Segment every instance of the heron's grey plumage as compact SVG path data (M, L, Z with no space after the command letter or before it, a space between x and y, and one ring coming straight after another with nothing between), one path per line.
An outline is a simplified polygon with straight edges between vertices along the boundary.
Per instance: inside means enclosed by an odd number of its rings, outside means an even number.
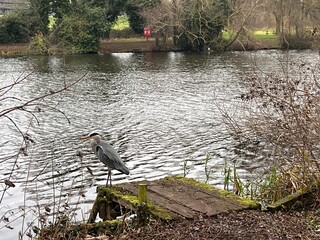
M96 144L95 149L96 150L95 152L99 160L105 164L108 168L115 169L123 173L128 175L129 173L129 169L125 166L117 152L113 149L113 147L103 140L100 140L100 142Z
M91 140L91 145L93 152L97 155L98 159L108 167L108 176L107 185L110 178L110 186L111 184L111 169L115 169L123 173L128 175L129 174L129 170L124 164L120 157L114 148L104 140L102 140L100 135L96 132L92 132L84 139L90 138Z

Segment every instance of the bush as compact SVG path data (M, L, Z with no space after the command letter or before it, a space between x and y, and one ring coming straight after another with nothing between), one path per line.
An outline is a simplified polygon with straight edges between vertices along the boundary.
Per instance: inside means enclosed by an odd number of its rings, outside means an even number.
M13 13L13 14L6 15L1 18L0 19L0 42L1 44L14 43L24 43L29 41L30 39L30 33L27 22L25 21L25 17L22 17L21 14L17 13Z
M65 17L64 21L58 33L59 40L67 46L68 46L69 50L73 49L72 52L82 53L86 53L97 52L98 47L97 46L97 41L98 41L96 37L89 34L87 30L88 26L87 27L87 22L83 19L79 18L75 18L72 16L68 17Z
M320 74L320 70L319 65L312 67L305 63L296 63L286 62L287 66L282 66L284 70L275 74L264 74L257 72L250 76L245 76L243 80L248 85L248 90L240 96L244 104L244 111L246 111L248 117L243 124L238 120L234 119L228 114L225 115L232 133L236 136L238 141L245 143L262 142L271 154L266 159L269 163L277 169L277 178L274 182L276 189L274 186L271 192L279 188L282 192L276 194L279 196L284 196L292 193L298 190L309 188L319 183L320 169L319 161L320 153L319 147L320 137L320 94L320 86L319 82ZM271 197L275 199L278 197Z
M105 21L106 17L103 9L98 7L94 8L88 8L88 7L81 10L81 12L76 12L69 16L65 16L63 21L58 27L57 35L60 41L66 45L71 49L78 53L95 53L98 51L100 38L108 34L111 28L111 24Z
M32 36L31 42L29 48L30 52L33 54L43 55L47 55L49 52L46 42L46 40L42 33L40 33L33 37Z

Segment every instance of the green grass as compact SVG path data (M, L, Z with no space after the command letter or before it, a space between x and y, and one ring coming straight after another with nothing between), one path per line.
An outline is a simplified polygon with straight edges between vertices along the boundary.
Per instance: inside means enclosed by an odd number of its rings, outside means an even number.
M122 30L130 28L129 23L128 17L126 16L119 16L116 22L113 26L112 29L117 30Z
M276 35L274 30L272 29L267 29L263 30L259 30L254 32L253 34L256 38L261 39L276 39L277 37L277 35Z
M257 39L277 39L278 37L274 32L274 30L272 29L262 29L251 32L251 34ZM226 30L228 31L223 31L222 35L224 40L230 40L231 37L235 37L234 36L235 33L230 30Z

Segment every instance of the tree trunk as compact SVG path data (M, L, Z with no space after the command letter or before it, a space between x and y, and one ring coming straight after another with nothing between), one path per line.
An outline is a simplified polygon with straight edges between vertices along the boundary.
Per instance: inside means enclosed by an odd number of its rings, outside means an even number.
M282 24L282 18L275 13L273 13L275 17L276 23L276 34L280 36L280 34L282 33L281 29L282 30L281 28Z

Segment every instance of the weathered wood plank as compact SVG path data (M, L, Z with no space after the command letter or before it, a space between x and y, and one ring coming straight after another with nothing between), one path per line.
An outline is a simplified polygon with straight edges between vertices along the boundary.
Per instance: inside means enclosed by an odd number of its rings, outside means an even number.
M219 197L213 196L204 192L198 189L194 192L188 188L181 191L175 191L174 188L168 188L168 186L164 187L160 185L153 185L149 187L149 189L166 198L173 202L176 202L177 204L185 206L193 210L209 216L212 216L222 212L227 212L227 211L243 209L244 207L241 205L233 202L223 197ZM184 187L180 186L180 190Z
M311 206L314 201L312 193L312 190L298 190L298 191L286 197L281 199L274 203L267 206L267 210L273 212L281 210L297 209L302 208L305 206Z
M204 201L208 204L216 207L217 208L227 211L230 210L235 210L242 209L245 207L244 206L222 195L215 192L210 191L192 186L188 185L190 186L186 186L185 191L188 192L192 193L193 191L193 196L192 196L195 200L196 201Z
M149 186L149 189L154 192L168 199L173 202L174 202L178 205L182 205L187 207L191 209L192 210L205 214L211 215L218 212L217 211L214 207L208 205L206 202L202 201L196 201L196 199L194 199L193 195L188 192L175 191L169 188L163 186L155 185L151 185L153 186Z
M189 189L190 187L189 191L193 191L197 193L201 192L212 197L217 200L221 203L226 203L228 208L232 208L229 210L237 210L250 208L252 209L256 209L261 207L259 203L239 196L233 193L213 187L204 183L197 182L196 180L187 178L177 177L171 177L163 179L166 181L176 182L180 187L186 185Z
M194 217L194 215L193 211L188 208L184 206L173 203L172 203L165 198L161 196L154 194L149 194L150 196L150 200L155 202L161 206L183 217L187 219L195 218Z
M169 210L185 218L190 219L194 217L194 215L193 211L188 208L177 204L172 202L166 198L162 196L152 192L148 191L148 201L152 201ZM121 185L121 189L131 193L132 194L136 194L138 189L136 185L130 184L124 184L126 185Z

